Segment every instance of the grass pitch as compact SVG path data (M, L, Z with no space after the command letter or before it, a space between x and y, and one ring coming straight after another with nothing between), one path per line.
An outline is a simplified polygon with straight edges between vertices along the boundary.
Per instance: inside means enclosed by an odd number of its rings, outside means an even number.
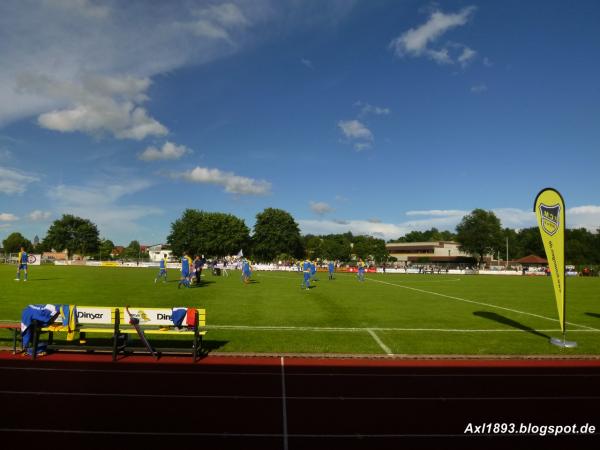
M29 282L14 282L15 266L0 265L0 321L19 322L21 310L28 304L63 303L92 306L132 306L159 307L190 306L206 308L208 329L205 344L212 351L233 352L395 354L520 355L553 354L600 354L600 278L569 278L567 282L567 339L578 341L576 349L560 349L548 343L549 338L561 336L550 277L530 277L368 274L365 283L358 282L353 274L336 274L336 280L328 281L326 273L319 273L311 291L301 290L301 274L284 272L256 272L252 284L244 285L240 280L240 272L230 271L230 277L218 277L206 274L200 287L177 289L178 271L168 270L169 282L154 284L157 269L135 268L36 266L30 268ZM10 345L10 333L1 332L0 344Z

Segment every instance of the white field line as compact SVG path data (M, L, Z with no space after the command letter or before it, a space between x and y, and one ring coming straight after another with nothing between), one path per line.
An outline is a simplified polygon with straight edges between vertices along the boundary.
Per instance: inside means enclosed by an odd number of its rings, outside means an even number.
M406 332L456 332L475 333L498 332L527 332L533 330L519 329L459 329L437 328L412 328L390 327L326 327L304 326L282 326L226 325L207 325L206 329L240 330L257 331L304 331L327 332L369 332L369 330L375 331ZM561 332L560 328L554 329L536 329L533 331L542 332ZM594 329L583 329L579 330L569 330L569 332L600 332L600 330Z
M440 293L397 284L387 282L370 278L366 279L373 282L379 283L428 294L450 299L483 306L499 309L525 315L527 315L555 322L559 322L558 319L548 317L532 313L522 311L505 307L495 305L462 298L448 295ZM600 331L600 330L589 326L568 322L564 322L567 324L595 331Z
M386 346L372 329L367 329L368 332L373 338L376 342L381 348L388 356L392 356L394 354L393 353L390 348Z
M420 280L400 281L400 283L421 284L430 284L452 282L458 282L462 280L461 278L450 278L442 280ZM257 276L262 277L274 278L287 279L301 279L302 272L286 272L289 273L299 274L297 277L289 276L267 275L261 272L257 272ZM341 276L351 275L355 276L357 274L352 274L337 272L333 275L343 275ZM326 272L318 272L318 274L326 275Z

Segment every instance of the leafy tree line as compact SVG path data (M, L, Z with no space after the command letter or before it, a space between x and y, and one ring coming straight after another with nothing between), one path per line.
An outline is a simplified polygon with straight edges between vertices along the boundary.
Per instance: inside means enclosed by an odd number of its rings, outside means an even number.
M390 240L389 243L408 242L422 242L447 240L460 242L462 250L475 256L480 260L487 254L500 255L501 259L506 259L506 246L508 241L509 260L515 260L533 254L538 256L545 257L545 252L538 227L533 227L516 230L508 228L502 228L500 221L493 212L480 209L476 209L463 218L456 228L456 234L449 231L440 231L435 228L424 231L413 231L398 239ZM600 264L600 228L595 233L583 228L565 230L565 259L567 264L578 265L592 264L596 265Z
M237 253L241 250L253 259L262 262L303 258L349 261L355 256L364 259L374 259L378 264L389 260L384 240L368 236L356 236L349 232L341 234L301 236L299 226L290 213L280 209L268 208L256 215L256 221L252 233L242 219L230 214L186 209L180 218L171 224L171 232L167 239L177 257L185 251L195 254L204 254L208 257L221 257ZM435 228L424 231L413 231L391 242L414 242L450 240L459 242L463 251L476 256L480 261L486 254L505 256L506 242L508 238L509 259L514 260L530 254L544 256L544 249L538 228L534 227L517 230L502 228L500 221L493 212L476 209L463 218L456 228L456 232L442 231ZM39 252L67 249L70 257L74 254L108 257L115 247L114 243L107 239L100 239L97 226L89 220L67 214L52 223L45 237L35 249ZM566 262L573 265L600 264L600 229L594 233L583 228L566 230ZM11 234L2 242L4 253L17 253L22 245L29 252L35 250L32 243L20 233L16 232ZM142 254L139 241L132 241L120 256L126 259L138 259Z

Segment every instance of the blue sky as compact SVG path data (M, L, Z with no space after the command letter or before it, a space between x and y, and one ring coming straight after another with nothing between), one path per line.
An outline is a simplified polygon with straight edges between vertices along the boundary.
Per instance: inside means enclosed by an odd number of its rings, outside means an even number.
M134 239L150 244L164 241L172 223L187 207L239 215L251 228L256 214L268 206L286 209L295 217L304 233L355 232L389 239L434 226L452 231L463 215L476 207L495 211L506 227L519 228L535 225L531 203L539 190L550 185L561 191L568 205L567 220L569 226L600 227L600 147L600 3L592 1L419 2L415 1L291 1L265 0L130 2L79 0L13 0L0 5L0 240L14 231L43 237L50 223L66 212L89 218L99 225L101 235L123 245Z

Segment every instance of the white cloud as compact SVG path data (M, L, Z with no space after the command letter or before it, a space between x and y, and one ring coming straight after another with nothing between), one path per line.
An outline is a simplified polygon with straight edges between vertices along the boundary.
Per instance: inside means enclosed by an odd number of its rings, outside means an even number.
M177 145L169 141L167 141L160 149L152 146L147 147L143 152L138 155L138 159L146 161L167 160L176 160L192 152L190 149L183 145Z
M359 140L373 140L373 134L364 124L357 120L348 120L346 121L339 121L338 126L346 138Z
M346 221L336 220L298 220L299 225L303 234L333 234L344 233L350 231L354 234L359 235L369 235L387 240L401 236L410 230L398 225L392 224L371 222L367 220L350 220Z
M12 156L12 152L9 150L4 148L0 148L0 161L5 161L11 159Z
M55 8L73 14L78 14L84 18L97 19L103 19L108 17L111 12L110 6L95 4L88 0L43 0L42 3L46 6Z
M0 213L0 221L7 222L17 221L18 219L18 217L13 214L9 213Z
M328 204L324 202L317 202L311 201L310 204L310 209L315 213L319 215L322 215L333 211L333 208Z
M448 64L453 64L453 61L450 56L447 48L443 48L439 50L427 50L427 54L430 58L436 62L441 65Z
M361 107L360 114L362 116L369 114L378 115L388 115L391 113L391 109L386 107L382 107L376 106L361 102L362 101L358 101L353 105Z
M468 211L458 210L411 210L404 213L408 216L433 216L437 217L442 216L444 217L449 216L451 217L456 216L461 217L469 213Z
M566 212L566 218L567 226L571 228L586 228L591 231L600 230L600 206L596 205L585 205L576 207L568 208Z
M25 174L15 169L0 166L0 193L9 194L20 194L26 191L29 184L40 180L39 178Z
M485 83L481 83L476 85L471 86L470 91L471 93L478 94L482 93L487 91L488 89L487 85Z
M52 90L44 92L18 88L18 80L26 74L36 76L50 74L57 84L68 83L72 86L82 86L91 75L113 78L130 77L143 80L188 65L205 63L227 56L256 41L260 33L268 34L257 26L269 21L279 26L275 18L283 15L285 11L278 11L270 0L258 0L251 2L235 0L225 3L173 0L167 4L149 8L138 2L102 2L90 0L10 0L0 3L0 96L0 125L26 117L48 113L40 121L41 125L62 131L96 132L99 116L121 116L126 118L128 125L118 127L119 137L138 139L145 135L161 135L167 130L134 100L132 104L115 100L117 96L112 90L102 95L92 89L94 99L101 97L104 101L83 102L81 98L71 96L57 97ZM293 5L288 9L305 10L303 5ZM105 117L112 125L108 127L112 133L113 121Z
M438 10L432 12L427 22L415 28L411 28L394 39L390 42L389 46L399 58L408 55L414 57L425 56L435 61L440 64L450 64L454 62L449 53L449 48L456 46L454 45L447 45L437 49L432 48L429 46L451 29L465 25L470 19L476 8L473 6L464 8L457 13L444 13ZM462 53L457 58L461 64L468 62L475 54L473 50L465 46Z
M357 152L364 151L362 150L367 150L372 148L372 144L369 142L359 142L354 144L354 147Z
M167 134L168 129L148 115L146 109L139 105L148 99L146 92L152 82L147 78L137 78L129 76L111 77L86 75L76 82L56 80L47 76L21 75L18 80L19 89L24 92L46 96L69 105L66 109L55 110L41 114L38 118L38 124L42 127L61 132L82 132L91 134L110 133L119 139L131 139L140 140L150 136L159 136Z
M33 221L43 221L47 220L52 216L51 212L47 211L38 210L34 210L28 214L28 218Z
M465 46L463 49L463 51L459 57L458 58L458 62L462 65L460 66L466 67L470 62L476 55L476 51L475 51L470 48Z
M248 27L251 23L240 8L236 5L232 3L214 4L204 8L194 9L191 14L197 18L195 20L183 22L178 24L182 29L186 29L194 35L198 37L206 38L216 40L222 40L233 46L237 45L232 36L232 32L237 32L241 29Z
M144 190L152 185L149 181L141 179L132 179L126 184L119 184L110 179L83 186L58 185L49 190L48 195L53 204L53 209L63 214L72 214L89 219L97 225L101 234L112 239L117 239L126 234L132 240L144 227L144 221L151 216L163 214L162 209L151 206L131 204L125 204L123 200L128 196Z
M218 169L213 169L198 166L192 170L184 172L171 174L171 178L182 179L189 182L219 185L225 187L225 192L242 195L266 195L270 193L271 187L271 183L264 180L257 180L250 178L237 175L232 172L225 172Z
M152 2L151 8L143 1L60 0L6 0L0 3L0 126L29 117L40 117L40 125L63 132L110 133L121 139L142 139L146 136L162 136L168 131L160 120L139 104L144 100L124 100L111 90L103 95L92 88L92 100L85 101L66 92L66 96L55 96L56 85L62 83L81 87L90 76L122 79L128 76L138 80L149 80L160 74L168 74L180 68L205 64L231 55L264 40L280 38L299 29L331 26L347 16L355 2L282 2L278 0L170 0L166 2ZM44 92L18 88L18 80L26 74L35 76L50 75L55 83L54 89Z
M517 208L497 208L492 210L502 223L502 227L517 229L536 226L536 221L535 214L531 211L522 210Z
M312 70L314 69L314 65L313 65L312 61L304 58L302 58L300 62L306 67Z

